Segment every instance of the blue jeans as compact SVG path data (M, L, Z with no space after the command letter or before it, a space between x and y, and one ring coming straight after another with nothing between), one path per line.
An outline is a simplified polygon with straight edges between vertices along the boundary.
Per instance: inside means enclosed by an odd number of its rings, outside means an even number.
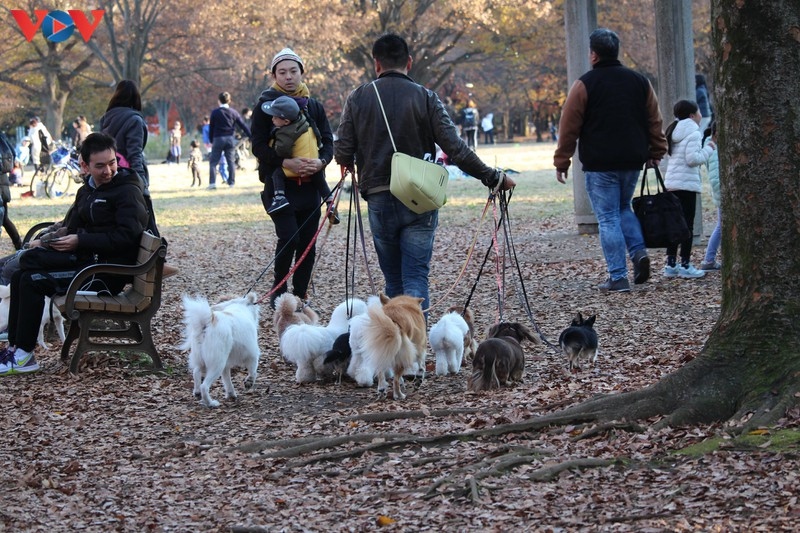
M392 297L403 294L423 298L422 309L429 308L429 285L428 278L436 228L438 224L438 211L432 211L421 214L417 214L408 209L388 191L370 194L367 199L368 205L369 222L380 267L385 279L385 295Z
M209 186L214 186L216 182L216 176L215 174L216 168L219 164L223 154L227 163L229 176L227 181L230 186L233 186L235 182L235 173L234 154L236 145L234 135L227 136L215 137L213 141L211 153L209 159L210 168L209 181Z
M704 258L704 262L709 263L714 263L716 260L716 256L721 244L721 210L718 206L717 211L717 223L709 238Z
M640 174L638 170L585 172L586 189L594 212L598 220L600 240L610 279L615 280L627 277L626 251L632 258L637 251L646 249L640 225L631 207L631 202Z

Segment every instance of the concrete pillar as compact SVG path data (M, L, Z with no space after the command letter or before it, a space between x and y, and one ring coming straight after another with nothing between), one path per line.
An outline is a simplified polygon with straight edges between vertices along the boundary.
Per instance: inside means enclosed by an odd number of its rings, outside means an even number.
M674 120L672 109L675 102L682 99L695 100L695 77L692 19L692 0L655 0L655 10L658 77L656 88L665 128ZM698 195L694 227L695 244L703 234L702 223L702 211L701 194ZM662 172L666 170L666 158L662 163Z
M566 36L568 84L570 88L574 82L591 68L589 57L589 35L597 26L597 11L596 0L565 0L565 30ZM586 192L584 174L576 150L571 167L573 174L573 193L576 225L580 234L598 234L597 222Z

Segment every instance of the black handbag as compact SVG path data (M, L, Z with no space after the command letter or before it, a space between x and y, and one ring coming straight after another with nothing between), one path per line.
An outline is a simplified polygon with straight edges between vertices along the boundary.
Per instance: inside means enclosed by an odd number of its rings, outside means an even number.
M632 203L633 210L639 221L647 248L665 248L691 238L692 234L687 225L679 199L665 188L664 182L658 167L654 167L657 180L656 187L656 194L650 194L647 172L647 166L643 171L639 197L633 198Z

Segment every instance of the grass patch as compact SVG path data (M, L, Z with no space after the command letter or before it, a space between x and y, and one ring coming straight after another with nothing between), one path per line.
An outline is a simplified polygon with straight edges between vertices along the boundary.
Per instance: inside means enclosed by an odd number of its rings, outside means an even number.
M677 455L684 455L694 457L705 455L720 450L728 450L732 449L739 450L773 452L800 451L800 431L796 430L785 429L775 431L761 430L738 436L734 439L719 437L713 437L674 452Z

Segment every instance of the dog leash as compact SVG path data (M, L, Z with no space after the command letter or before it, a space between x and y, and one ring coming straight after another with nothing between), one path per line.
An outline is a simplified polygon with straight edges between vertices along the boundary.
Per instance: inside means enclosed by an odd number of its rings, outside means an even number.
M499 219L495 216L492 240L487 247L484 257L475 280L467 297L464 307L465 312L469 305L479 283L490 254L497 245L497 233L502 225L505 236L506 245L511 261L515 265L521 289L518 289L518 294L521 294L522 305L526 314L543 343L552 348L559 349L545 337L533 316L524 285L521 270L511 235L508 205L513 195L513 191L500 191L496 193L499 204ZM504 274L498 278L498 315L502 318L503 306L503 284ZM499 268L500 260L498 256L496 270Z
M261 297L257 303L261 303L273 294L288 281L308 254L316 242L321 231L325 224L328 220L327 216L333 208L333 203L326 211L326 215L324 216L317 230L301 256L295 262L285 277L268 292ZM245 294L251 292L255 286L263 277L272 264L274 264L275 258L281 254L289 244L299 233L302 228L306 226L315 214L313 212L298 228L297 230L287 242L273 257L273 258L265 267L248 289ZM343 178L334 186L334 191L340 190ZM325 202L323 198L317 209L321 208Z
M505 240L505 248L508 254L510 262L516 270L518 286L515 286L515 291L518 295L522 307L535 330L544 344L551 348L558 350L558 347L552 343L546 338L538 324L534 318L529 301L514 243L511 228L511 221L508 209L508 200L502 192L499 196L500 210L506 215L501 217L503 225L503 232Z
M485 205L479 222L475 230L474 235L465 260L455 281L447 290L441 298L422 312L427 313L432 309L436 307L446 300L447 296L454 290L462 278L471 259L474 252L480 227L484 221L488 212L489 205L492 205L492 195L490 194ZM464 308L464 313L466 313L466 305Z
M348 316L352 316L352 303L351 292L354 299L356 286L355 279L357 260L359 253L358 248L359 236L366 274L368 279L371 294L376 294L375 284L369 265L363 221L361 211L358 181L354 172L342 166L342 177L350 173L352 186L349 206L345 261L345 300L348 304ZM353 232L352 247L352 269L350 264L351 242L351 227Z
M329 217L331 213L338 213L338 207L341 196L342 188L337 184L331 193L332 199L330 205L328 205L324 218L329 222L325 232L319 242L317 249L320 254L323 251L334 224L330 221ZM315 260L309 279L309 284L313 290L314 285L313 284L314 274L316 273L318 264Z

